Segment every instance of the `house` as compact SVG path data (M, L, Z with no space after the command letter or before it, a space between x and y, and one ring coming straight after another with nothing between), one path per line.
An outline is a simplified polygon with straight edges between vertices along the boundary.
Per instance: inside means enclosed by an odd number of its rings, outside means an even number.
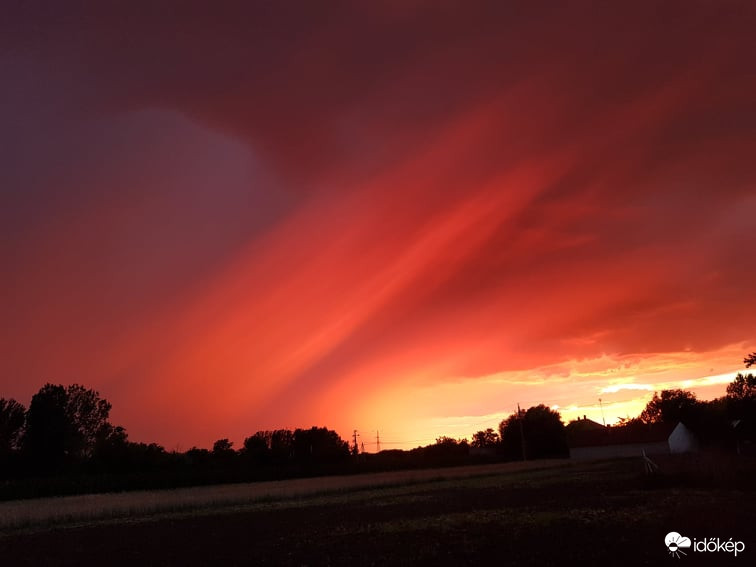
M698 451L698 441L690 429L680 422L674 425L633 423L623 427L606 427L585 418L568 423L567 432L570 458L580 460L601 459L647 455L674 454Z
M675 427L669 436L667 441L669 446L669 452L673 454L679 454L693 452L697 452L699 448L699 444L697 439L693 432L680 421Z

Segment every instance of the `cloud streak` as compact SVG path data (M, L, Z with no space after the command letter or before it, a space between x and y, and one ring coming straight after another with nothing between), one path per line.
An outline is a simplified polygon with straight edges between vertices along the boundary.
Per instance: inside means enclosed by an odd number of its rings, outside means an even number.
M3 283L3 392L26 400L45 380L84 381L102 390L134 438L205 446L218 436L239 439L259 428L325 424L345 433L355 428L432 429L454 416L505 415L518 401L587 408L593 399L683 380L712 394L704 377L731 372L755 342L749 307L754 269L742 256L752 240L755 177L751 162L756 84L752 73L754 9L738 4L715 10L707 3L545 7L532 3L491 3L461 11L441 3L259 7L165 2L134 12L116 5L68 9L24 3L14 7L0 30L1 111L8 150L0 159L4 174L2 263L9 276Z

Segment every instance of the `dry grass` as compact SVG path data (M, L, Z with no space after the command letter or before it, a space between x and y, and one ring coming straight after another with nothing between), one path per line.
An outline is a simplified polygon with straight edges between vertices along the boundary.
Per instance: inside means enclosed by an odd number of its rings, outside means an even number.
M569 461L551 460L434 469L410 470L348 476L335 476L251 483L221 485L162 490L71 496L0 502L0 530L11 531L19 529L94 522L117 519L136 519L162 514L231 507L324 494L353 491L381 487L409 485L440 480L497 475L566 465Z

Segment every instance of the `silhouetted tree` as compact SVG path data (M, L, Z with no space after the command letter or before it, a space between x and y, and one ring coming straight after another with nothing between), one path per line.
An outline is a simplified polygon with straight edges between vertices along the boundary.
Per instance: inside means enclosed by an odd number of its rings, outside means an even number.
M26 410L23 405L12 399L0 398L0 459L3 455L7 455L19 449L25 423L25 416Z
M751 373L746 374L738 373L734 380L727 386L726 393L726 406L729 419L747 419L750 421L756 420L756 377ZM752 353L743 358L747 369L756 363L756 353Z
M505 419L499 424L499 434L501 442L501 448L504 455L508 458L515 459L515 458L522 459L524 454L524 448L522 445L522 438L524 438L524 428L521 424L524 417L524 411L520 410L519 412L515 412Z
M472 439L471 446L475 448L492 448L497 446L500 440L499 436L492 428L488 428L485 430L479 431L474 434Z
M226 438L215 440L212 450L212 456L216 465L223 467L228 467L232 465L237 455L236 451L233 448L233 442Z
M317 463L331 463L343 460L349 455L349 447L347 442L341 439L336 432L325 428L313 427L309 429L295 429L292 440L292 450L295 461L302 463L312 462Z
M184 456L170 454L161 446L155 443L134 443L128 442L127 453L128 463L126 468L142 472L159 470L165 467L174 458L180 459Z
M273 431L271 435L270 446L270 450L271 460L276 464L283 464L288 462L291 460L293 452L293 433L289 430L282 429Z
M538 405L528 409L525 413L524 420L524 431L530 458L561 457L568 455L565 430L559 412L544 405Z
M456 439L446 436L437 437L435 444L430 445L412 450L410 454L420 459L420 464L435 466L443 465L458 464L465 461L469 454L469 444L467 439Z
M695 416L698 404L696 397L693 393L679 389L662 390L660 395L655 392L653 397L648 403L642 412L640 418L643 423L675 423L679 421L689 421L695 419Z
M229 441L229 439L225 438L224 439L220 439L214 442L212 451L214 455L222 455L236 452L233 450L233 442Z
M20 469L19 449L25 425L25 408L19 403L12 399L0 398L0 478L6 479L15 476Z
M113 471L119 471L129 466L131 445L135 445L128 442L128 436L125 429L120 426L115 426L108 423L99 428L94 445L91 458L95 466Z
M751 366L756 364L756 352L752 353L751 353L744 358L744 363L746 368L750 368Z
M752 398L756 398L756 376L750 373L746 375L738 373L735 379L726 387L727 396L734 399L741 400Z
M503 452L510 458L538 458L563 457L568 454L568 450L564 425L558 412L544 405L532 406L527 410L514 413L500 423L499 428ZM525 443L524 448L522 444L523 438Z
M208 467L212 462L212 454L208 449L202 448L192 447L186 451L185 456L190 466L199 467Z
M87 457L91 456L99 440L105 441L113 432L113 428L108 421L109 413L112 406L107 400L100 398L98 392L75 383L66 389L67 398L66 413L70 429L70 444L68 448L71 455L75 457Z
M26 420L27 424L23 442L23 449L29 456L34 467L46 472L59 468L63 463L67 450L67 440L70 435L71 427L68 421L66 409L67 399L65 388L60 385L45 384L32 398Z
M26 417L26 429L23 441L23 450L31 457L33 465L46 472L59 467L66 462L75 462L90 457L98 443L115 432L107 420L111 406L107 401L99 397L99 393L76 384L66 387L47 383L33 396Z
M245 439L243 445L241 452L242 457L247 463L257 465L263 464L269 462L271 454L270 446L271 444L272 432L268 431L258 431L253 435Z
M735 379L727 386L726 395L727 414L732 419L737 419L756 418L756 376L750 373L746 375L739 372Z

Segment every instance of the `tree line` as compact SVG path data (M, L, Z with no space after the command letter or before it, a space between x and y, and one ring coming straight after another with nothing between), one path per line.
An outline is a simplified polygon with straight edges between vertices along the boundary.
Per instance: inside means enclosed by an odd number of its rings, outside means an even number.
M131 442L125 429L110 422L111 404L96 391L77 384L66 386L47 383L33 396L28 408L13 399L0 398L0 480L6 481L0 489L0 498L21 495L34 496L68 491L77 492L82 490L162 487L230 481L251 480L338 472L348 461L352 451L336 432L323 427L289 430L259 431L246 438L238 452L228 439L217 439L211 450L194 447L184 452L168 451L161 445ZM1 489L10 487L10 492L4 495Z
M96 391L77 384L66 386L47 383L33 396L28 408L15 400L0 398L0 481L0 498L90 491L164 487L220 482L234 482L322 474L345 474L375 470L451 465L475 462L568 457L570 437L580 423L573 421L565 426L558 411L541 404L513 413L500 423L497 432L492 428L476 432L471 441L443 436L430 445L409 450L384 450L377 454L362 454L329 428L314 426L308 429L259 431L246 438L238 451L228 439L218 439L210 449L192 448L185 452L167 451L161 445L131 442L125 429L110 422L111 404ZM756 376L739 373L722 397L711 401L699 401L693 393L682 390L666 390L655 394L638 417L624 420L610 428L615 438L645 430L655 424L683 422L700 434L703 443L724 445L733 440L733 423L755 424L756 420ZM746 369L756 364L756 352L745 357Z
M670 389L655 393L638 417L620 419L618 424L607 428L613 439L620 440L624 438L637 437L659 425L675 425L680 421L694 431L704 446L729 448L743 438L755 443L756 431L756 377L751 373L745 374L740 372L726 388L726 395L710 401L699 400L694 393L680 389ZM581 426L580 419L564 425L558 412L542 404L525 410L519 410L502 421L497 432L492 428L476 432L472 437L471 448L492 450L507 459L560 457L569 455L569 446ZM756 353L751 353L743 359L747 369L756 364Z

